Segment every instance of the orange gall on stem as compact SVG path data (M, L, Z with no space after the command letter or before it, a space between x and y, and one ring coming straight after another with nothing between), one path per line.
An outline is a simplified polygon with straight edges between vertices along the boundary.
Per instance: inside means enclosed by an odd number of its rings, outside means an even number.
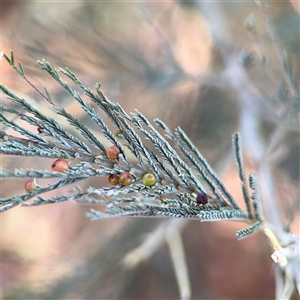
M68 170L69 170L69 165L67 161L68 160L62 159L57 159L57 160L53 162L51 166L51 170L56 172L60 172L62 173Z
M111 185L118 185L119 183L119 176L115 174L111 174L110 176L109 174L108 180Z
M142 179L145 186L151 187L151 186L155 185L156 181L156 179L155 175L154 175L151 173L146 173L143 177L143 179Z
M133 176L128 172L126 172L122 173L119 177L119 184L123 186L127 186L131 184L133 180Z
M29 181L25 183L25 189L27 193L28 193L37 189L37 185L36 184L34 181Z
M118 157L121 152L119 148L116 146L113 146L109 147L106 151L107 157L111 160L118 160Z

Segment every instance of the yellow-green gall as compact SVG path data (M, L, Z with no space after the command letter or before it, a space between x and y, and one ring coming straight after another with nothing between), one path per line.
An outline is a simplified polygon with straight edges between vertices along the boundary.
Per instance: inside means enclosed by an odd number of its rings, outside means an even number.
M119 184L122 186L127 186L131 184L133 180L133 176L128 172L126 172L122 173L119 177Z
M154 175L151 173L146 173L143 177L143 179L142 179L145 186L149 186L150 187L154 185L155 185L156 181L156 179L155 175Z
M123 131L121 130L117 130L114 134L115 137L119 138L119 135L123 134Z

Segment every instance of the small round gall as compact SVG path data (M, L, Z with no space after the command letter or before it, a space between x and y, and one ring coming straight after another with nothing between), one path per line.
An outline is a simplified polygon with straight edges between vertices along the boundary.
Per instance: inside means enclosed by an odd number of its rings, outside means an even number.
M117 130L114 134L115 137L119 138L120 135L124 133L123 132L122 130Z
M106 151L107 157L111 160L118 160L118 157L120 153L120 149L116 146L113 146L109 147Z
M133 180L133 176L128 172L126 172L122 173L119 177L119 184L122 186L127 186L131 184Z
M111 185L118 185L119 183L119 176L115 174L111 174L110 176L109 174L108 180Z
M54 172L60 172L62 173L68 170L69 170L69 165L67 161L68 160L62 159L57 159L57 160L53 162L51 166L51 170Z
M25 183L25 189L27 193L28 193L37 189L37 185L36 184L34 181L29 181Z
M145 186L151 187L151 186L155 185L156 181L156 179L155 175L154 175L151 173L147 173L143 176L142 180Z
M208 202L208 195L205 193L201 193L203 192L199 193L196 197L196 202L199 204L207 204Z

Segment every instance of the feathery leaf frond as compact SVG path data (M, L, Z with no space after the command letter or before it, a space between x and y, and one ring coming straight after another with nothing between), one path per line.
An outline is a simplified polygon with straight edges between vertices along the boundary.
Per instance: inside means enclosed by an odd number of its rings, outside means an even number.
M252 198L255 220L252 220L251 208L245 178L245 174L241 151L240 138L239 133L233 134L233 146L247 212L242 211L223 183L188 137L178 126L173 133L161 120L154 119L155 127L139 110L128 115L121 106L110 101L102 92L98 83L95 94L68 69L55 69L45 60L39 61L40 68L45 71L64 89L72 96L80 107L97 125L101 130L102 136L116 147L118 156L109 156L109 150L89 128L65 109L55 103L47 89L42 92L29 81L22 68L14 67L14 57L12 52L10 60L7 56L7 61L46 102L46 104L69 123L69 127L65 128L55 119L45 114L1 84L0 91L8 96L10 101L18 107L1 106L0 122L18 132L22 137L7 134L4 130L0 132L0 154L52 158L68 160L68 167L63 173L37 169L17 169L13 171L1 169L0 178L28 178L32 179L57 178L56 182L43 186L38 184L35 189L25 194L0 199L0 211L5 211L17 205L26 206L34 206L74 200L79 203L106 206L105 213L94 210L87 214L90 219L106 218L115 216L170 217L196 219L203 221L229 220L234 221L257 222L237 234L242 237L258 228L256 223L262 220L257 180L253 174L249 176L250 185L253 190ZM43 194L66 186L84 181L96 177L107 177L109 184L100 188L91 186L84 190L78 188L62 192L59 196L44 198ZM63 75L73 82L91 101L93 107L85 102L79 92L75 90L60 76ZM116 135L98 113L98 108L103 111L116 129ZM20 126L18 118L37 128L37 132L33 132ZM143 177L149 173L155 179L149 184ZM121 182L121 175L127 175L129 181ZM9 120L6 114L13 114L14 120ZM161 135L160 129L165 132L168 140ZM128 151L132 153L134 159L129 160ZM204 197L205 202L198 200L197 195Z

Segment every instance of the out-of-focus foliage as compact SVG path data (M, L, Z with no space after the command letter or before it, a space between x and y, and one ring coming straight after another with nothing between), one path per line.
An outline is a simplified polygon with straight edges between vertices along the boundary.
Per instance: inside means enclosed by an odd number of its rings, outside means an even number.
M44 58L61 67L68 66L91 87L97 82L101 82L103 88L110 99L121 104L129 112L136 108L150 119L161 118L172 130L176 125L183 128L208 160L220 173L234 196L238 198L239 183L233 168L233 159L229 160L231 133L241 131L247 156L246 167L257 173L261 185L267 217L279 226L285 225L292 233L299 234L299 196L298 192L299 172L299 88L299 70L299 15L289 2L271 2L268 12L269 27L274 37L272 42L261 9L253 2L171 2L130 2L63 2L59 3L31 2L2 2L2 45L6 54L12 48L26 67L28 76L41 87L47 86L56 100L76 117L83 117L66 94L55 90L56 86L38 74L34 65L36 60ZM54 207L49 206L31 211L21 208L2 216L2 285L7 299L40 299L39 293L49 289L48 299L112 298L116 299L179 298L169 254L164 244L143 264L134 269L123 269L122 258L149 237L156 226L168 226L160 220L110 220L90 223L83 216L86 208L69 203ZM202 224L190 221L182 230L192 289L192 297L196 299L236 298L274 299L273 269L268 245L264 236L258 235L241 242L235 241L234 232L240 228L240 224ZM15 74L2 63L2 82L27 95L30 88L20 79L15 82ZM7 180L1 180L1 198L23 189L24 181L18 185ZM18 168L35 166L36 160L29 159L21 164L19 159L12 160L2 156L3 167ZM242 49L251 54L251 68L246 70L237 62ZM251 13L255 13L254 34L242 26ZM46 110L42 101L36 94L32 94L31 102ZM39 167L46 170L51 164L52 160L42 160ZM92 123L81 119L88 126L94 129ZM1 101L7 106L8 100L3 97ZM103 182L92 182L100 187Z

